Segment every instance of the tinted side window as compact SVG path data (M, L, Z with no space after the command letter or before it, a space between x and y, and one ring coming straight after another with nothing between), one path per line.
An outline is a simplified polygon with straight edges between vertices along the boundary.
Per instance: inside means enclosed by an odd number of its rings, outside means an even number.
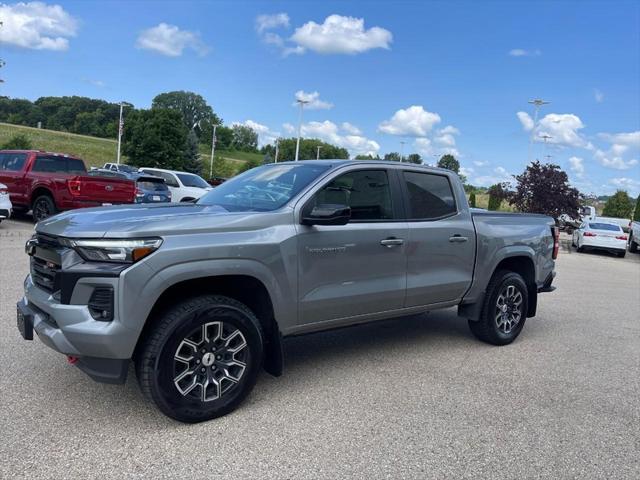
M23 168L28 154L23 153L5 153L0 155L0 170L17 171L21 171Z
M455 200L449 180L446 176L426 173L412 172L404 172L404 177L409 196L409 219L435 219L444 217L456 213L456 207Z
M78 159L71 158L67 158L67 171L70 173L76 173L80 174L82 173L86 173L86 168L83 161Z
M56 173L67 173L67 159L63 157L37 157L34 166L32 170L35 172Z
M351 207L351 220L378 220L393 219L393 210L390 187L386 170L362 170L347 173L338 177L332 181L316 194L315 205L328 204L339 204Z

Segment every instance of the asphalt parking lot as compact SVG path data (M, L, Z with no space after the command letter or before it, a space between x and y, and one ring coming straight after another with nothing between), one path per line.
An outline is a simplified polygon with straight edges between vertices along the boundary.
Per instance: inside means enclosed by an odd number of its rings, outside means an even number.
M464 321L451 310L286 340L286 375L277 379L264 374L244 407L223 418L199 425L182 425L163 416L141 397L132 371L125 387L97 384L38 341L24 342L15 327L15 302L19 299L29 262L22 249L34 226L26 221L7 221L0 223L0 478L343 478L640 478L640 255L628 254L624 260L604 254L560 253L556 292L541 296L537 318L529 319L521 337L509 347L492 347L474 340Z

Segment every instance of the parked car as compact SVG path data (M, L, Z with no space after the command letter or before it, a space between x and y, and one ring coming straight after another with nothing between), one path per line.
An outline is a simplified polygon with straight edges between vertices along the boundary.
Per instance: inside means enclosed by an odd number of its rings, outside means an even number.
M108 170L116 172L120 172L129 174L136 173L140 170L138 168L126 164L110 163L105 163L103 167L104 170Z
M628 247L630 252L635 253L637 252L640 244L640 221L633 221L629 223L629 234Z
M128 179L134 182L136 186L135 195L135 203L156 203L171 202L171 193L165 183L164 179L159 177L137 172L133 173L127 173L101 169L90 170L89 175Z
M12 211L12 204L10 198L8 189L6 185L0 183L0 222L11 217Z
M208 192L212 188L204 179L197 175L185 172L153 168L142 168L140 171L147 174L160 177L164 179L171 192L173 202L190 202L198 199Z
M15 211L19 210L25 212L31 209L35 220L40 221L61 211L79 208L105 205L133 203L135 199L135 185L130 180L89 176L84 163L81 159L62 154L30 150L0 150L0 182L4 183L8 188Z
M207 181L212 187L216 187L227 181L227 178L221 177L212 177Z
M627 236L619 225L611 222L606 222L599 220L594 221L586 221L576 230L574 230L572 238L572 245L577 248L578 252L583 252L588 249L595 250L605 250L616 254L621 257L625 256L627 245Z
M17 327L24 338L32 339L34 330L46 345L69 356L70 361L97 381L124 383L132 357L141 389L166 415L184 422L200 422L232 412L252 390L261 367L278 376L283 370L282 337L297 335L455 306L478 338L493 345L508 345L520 335L527 318L535 316L539 293L553 291L554 266L560 242L553 218L541 215L470 211L459 176L452 171L396 162L324 160L261 165L229 180L192 204L135 206L69 212L40 223L26 246L32 269L24 283L25 295L17 306Z

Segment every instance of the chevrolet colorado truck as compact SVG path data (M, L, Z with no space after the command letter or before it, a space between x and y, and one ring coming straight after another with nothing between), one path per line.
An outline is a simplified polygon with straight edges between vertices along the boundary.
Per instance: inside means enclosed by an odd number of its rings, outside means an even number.
M17 304L17 326L24 339L32 339L34 330L43 343L68 357L69 361L97 381L123 384L132 361L141 390L165 414L182 422L197 422L221 416L235 409L251 391L261 368L278 377L283 371L283 338L455 306L476 337L493 345L509 345L522 331L526 318L535 316L539 293L553 291L554 265L558 250L558 232L553 219L539 215L470 211L460 178L452 171L394 162L323 160L279 163L257 167L223 183L192 204L118 206L67 212L39 222L25 249L30 258L30 273L24 281L24 296Z
M88 176L86 166L82 160L65 154L28 150L0 150L0 183L6 184L15 210L25 212L31 209L35 221L42 220L61 211L86 207L93 207L105 204L116 204L131 203L135 201L135 184L131 180Z

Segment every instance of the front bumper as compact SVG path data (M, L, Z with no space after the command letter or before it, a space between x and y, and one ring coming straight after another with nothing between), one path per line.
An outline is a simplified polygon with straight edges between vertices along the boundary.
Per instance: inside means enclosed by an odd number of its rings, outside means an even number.
M87 305L62 304L47 292L35 286L29 274L24 283L25 296L17 303L17 307L27 325L27 332L31 327L42 343L56 351L78 360L76 365L95 380L108 383L124 383L130 358L122 358L122 346L130 344L133 332L118 321L105 322L97 321L91 316ZM114 282L117 286L118 278L91 278L80 280L99 284Z
M0 208L0 220L2 220L10 218L12 211L11 213L11 209L5 208Z

